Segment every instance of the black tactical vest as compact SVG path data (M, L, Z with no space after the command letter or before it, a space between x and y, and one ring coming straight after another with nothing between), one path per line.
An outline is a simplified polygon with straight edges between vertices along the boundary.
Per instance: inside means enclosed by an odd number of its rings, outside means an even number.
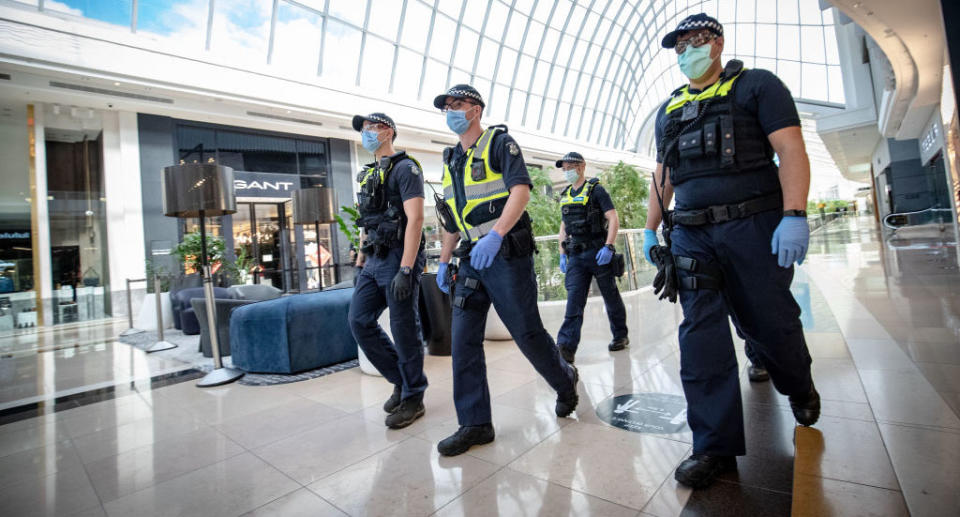
M690 179L708 176L730 175L732 181L739 172L751 172L766 168L776 171L776 166L773 160L774 152L765 133L755 117L738 106L735 101L737 82L744 72L742 62L731 59L717 83L698 94L689 93L687 85L675 90L667 107L665 128L661 139L663 162L669 168L671 184L677 186Z

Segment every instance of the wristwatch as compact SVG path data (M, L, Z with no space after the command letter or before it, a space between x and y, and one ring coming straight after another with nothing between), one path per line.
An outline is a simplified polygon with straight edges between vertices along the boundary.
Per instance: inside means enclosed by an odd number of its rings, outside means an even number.
M404 266L400 268L400 272L401 272L405 275L410 275L411 273L411 267L407 266Z
M801 217L806 218L808 213L804 210L786 210L782 213L784 217Z
M611 252L615 253L616 251L616 249L614 245L612 244L606 244L605 247L609 249Z

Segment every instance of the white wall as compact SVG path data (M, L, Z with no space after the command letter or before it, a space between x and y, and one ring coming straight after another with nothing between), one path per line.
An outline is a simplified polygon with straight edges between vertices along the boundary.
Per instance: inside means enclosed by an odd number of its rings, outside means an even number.
M137 131L137 114L128 112L103 112L103 161L106 209L108 259L112 291L117 292L125 289L125 279L144 278L145 270L144 233L142 215L139 143Z

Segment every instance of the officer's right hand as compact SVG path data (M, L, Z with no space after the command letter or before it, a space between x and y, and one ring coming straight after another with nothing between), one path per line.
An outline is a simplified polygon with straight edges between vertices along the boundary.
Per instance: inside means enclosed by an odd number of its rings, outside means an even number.
M441 262L439 265L436 278L436 282L440 291L446 294L449 294L449 286L447 280L447 270L449 264L445 262Z
M643 233L643 250L645 258L650 264L655 265L655 264L650 254L650 250L659 243L656 231L649 229L645 229Z
M560 268L561 272L565 274L567 271L567 255L565 254L561 254L560 259Z

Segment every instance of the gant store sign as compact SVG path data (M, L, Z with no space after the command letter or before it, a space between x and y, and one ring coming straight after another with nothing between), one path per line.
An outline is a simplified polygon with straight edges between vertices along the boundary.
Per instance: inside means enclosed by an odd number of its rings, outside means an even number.
M292 191L299 190L300 180L299 175L234 171L234 188L236 196L247 198L253 197L268 198L289 198Z

